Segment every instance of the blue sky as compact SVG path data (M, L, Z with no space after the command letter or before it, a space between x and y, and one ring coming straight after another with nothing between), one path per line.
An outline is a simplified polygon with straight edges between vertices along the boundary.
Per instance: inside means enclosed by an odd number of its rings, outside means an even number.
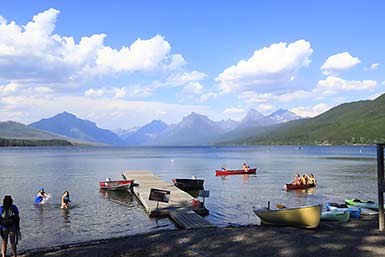
M240 1L233 2L213 1L19 1L2 1L0 8L0 99L0 120L14 120L27 123L65 111L72 112L80 117L95 121L102 127L113 129L139 126L154 119L161 119L169 123L178 122L184 116L193 111L204 114L215 120L231 118L240 120L251 107L267 115L280 108L288 109L302 116L314 116L344 102L375 98L384 92L384 36L382 32L385 19L382 14L385 5L380 1Z

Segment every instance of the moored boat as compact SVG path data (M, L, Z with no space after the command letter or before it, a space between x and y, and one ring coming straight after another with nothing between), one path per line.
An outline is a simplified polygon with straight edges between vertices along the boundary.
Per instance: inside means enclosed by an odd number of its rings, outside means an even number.
M312 188L316 187L316 184L309 184L305 185L299 184L300 185L292 184L286 184L285 188L287 189L285 190L300 189L305 189Z
M115 181L107 181L99 182L100 189L111 190L128 190L131 186L133 182L133 180L117 180Z
M378 204L372 201L368 201L357 199L348 199L344 202L348 205L358 207L371 209L373 210L377 210L378 212Z
M313 205L311 206L306 206L294 208L286 208L273 210L265 209L257 210L253 210L257 216L261 219L261 223L264 224L291 226L303 228L314 228L318 227L320 221L321 211L321 205Z
M337 211L341 212L342 211L346 211L350 212L350 217L353 218L360 218L361 214L361 208L357 207L349 207L349 206L345 204L331 203L327 203L326 205L326 209L329 211Z
M255 168L251 169L243 170L245 169L239 170L226 170L228 169L222 170L215 170L216 174L216 176L224 176L228 175L245 174L255 174L257 169Z
M321 213L321 220L328 221L349 222L348 221L350 217L350 212L348 211L326 211Z
M186 191L193 190L199 190L203 189L204 180L202 179L180 179L174 178L172 180L175 186L181 189Z

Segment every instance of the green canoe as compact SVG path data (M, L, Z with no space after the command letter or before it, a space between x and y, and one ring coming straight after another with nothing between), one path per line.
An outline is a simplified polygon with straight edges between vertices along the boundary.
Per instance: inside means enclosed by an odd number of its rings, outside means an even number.
M333 221L344 222L348 222L348 221L350 217L350 212L348 211L326 211L321 213L321 220L324 221Z
M378 210L378 204L372 201L368 201L357 199L348 199L344 202L348 205L349 205L357 207L366 208L379 211Z

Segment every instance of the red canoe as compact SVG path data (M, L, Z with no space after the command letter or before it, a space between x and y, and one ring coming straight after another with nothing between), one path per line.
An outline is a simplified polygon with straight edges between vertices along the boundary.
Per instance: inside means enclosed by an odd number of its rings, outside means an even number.
M286 184L286 190L297 189L306 189L316 187L315 183L314 185L298 185L290 184Z
M216 172L216 176L224 176L228 175L243 174L255 174L256 172L256 168L252 169L248 169L247 171L243 170L218 170L214 171Z
M129 186L130 188L134 180L120 180L118 181L107 181L99 182L100 189L113 190L128 190Z

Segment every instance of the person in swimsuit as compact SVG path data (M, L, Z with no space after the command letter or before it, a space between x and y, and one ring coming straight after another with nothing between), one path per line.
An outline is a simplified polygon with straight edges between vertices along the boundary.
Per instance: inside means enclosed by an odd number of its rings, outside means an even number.
M70 199L69 192L67 191L65 191L62 196L61 203L61 208L64 209L68 209L70 206L71 201Z

